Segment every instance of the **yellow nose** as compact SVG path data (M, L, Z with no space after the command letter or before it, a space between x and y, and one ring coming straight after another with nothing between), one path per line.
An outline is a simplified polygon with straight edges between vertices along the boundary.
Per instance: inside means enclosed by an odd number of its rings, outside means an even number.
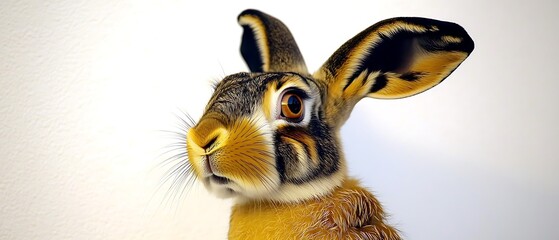
M221 122L213 118L203 118L199 123L199 124L189 130L187 137L187 142L190 149L188 150L194 151L195 154L202 155L207 155L216 150L222 144L224 140L227 135L227 131L224 126Z

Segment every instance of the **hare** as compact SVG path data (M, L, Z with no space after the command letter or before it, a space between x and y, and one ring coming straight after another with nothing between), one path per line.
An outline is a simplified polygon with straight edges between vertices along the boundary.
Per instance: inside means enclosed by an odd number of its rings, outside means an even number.
M237 19L243 30L241 52L251 72L229 75L217 84L200 120L188 130L186 144L188 159L194 175L204 184L208 191L222 198L235 198L230 220L229 239L401 239L397 230L386 223L384 210L378 200L356 180L349 177L339 135L341 127L348 118L355 104L364 97L387 99L403 98L420 93L440 83L465 60L475 47L473 41L462 27L454 23L423 18L409 17L387 19L369 27L345 43L313 74L309 73L296 43L288 28L278 19L257 10L244 10Z

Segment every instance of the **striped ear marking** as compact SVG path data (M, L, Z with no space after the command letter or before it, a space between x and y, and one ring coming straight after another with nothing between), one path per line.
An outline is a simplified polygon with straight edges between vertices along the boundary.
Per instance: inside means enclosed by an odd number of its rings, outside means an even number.
M302 74L308 75L308 71L306 65L298 47L289 29L279 20L271 16L257 10L248 9L242 12L238 17L239 24L243 27L243 31L241 47L241 53L251 72L296 72Z
M422 18L393 18L378 23L368 28L351 39L343 45L332 55L315 75L327 84L330 91L334 91L346 98L360 98L366 96L377 98L401 98L411 96L422 92L440 83L473 51L474 45L473 41L462 27L454 23Z

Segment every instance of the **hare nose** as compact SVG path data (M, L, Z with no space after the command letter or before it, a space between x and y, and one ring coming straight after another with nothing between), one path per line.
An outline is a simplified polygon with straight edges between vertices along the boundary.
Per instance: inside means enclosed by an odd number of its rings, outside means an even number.
M223 143L223 130L219 129L210 132L198 131L195 128L190 130L187 139L187 144L189 144L193 147L199 151L199 154L204 155L210 154L214 149L215 151L221 141Z
M218 149L220 144L223 144L228 135L228 132L222 123L214 118L207 117L209 118L203 118L198 125L191 129L190 130L187 137L187 141L191 146L192 150L195 150L198 154L203 155L207 155Z
M213 148L213 147L216 142L218 138L218 136L214 136L216 137L211 138L207 143L201 146L201 148L203 148L205 152L207 152Z

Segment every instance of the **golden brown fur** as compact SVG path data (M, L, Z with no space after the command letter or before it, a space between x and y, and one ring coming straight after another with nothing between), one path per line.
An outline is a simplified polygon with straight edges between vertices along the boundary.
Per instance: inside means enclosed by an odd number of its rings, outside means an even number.
M360 186L356 180L346 179L342 185L323 197L311 199L298 203L280 203L269 201L256 201L235 205L232 211L230 225L229 239L365 239L400 239L397 230L387 225L384 220L385 215L380 204L370 192Z

